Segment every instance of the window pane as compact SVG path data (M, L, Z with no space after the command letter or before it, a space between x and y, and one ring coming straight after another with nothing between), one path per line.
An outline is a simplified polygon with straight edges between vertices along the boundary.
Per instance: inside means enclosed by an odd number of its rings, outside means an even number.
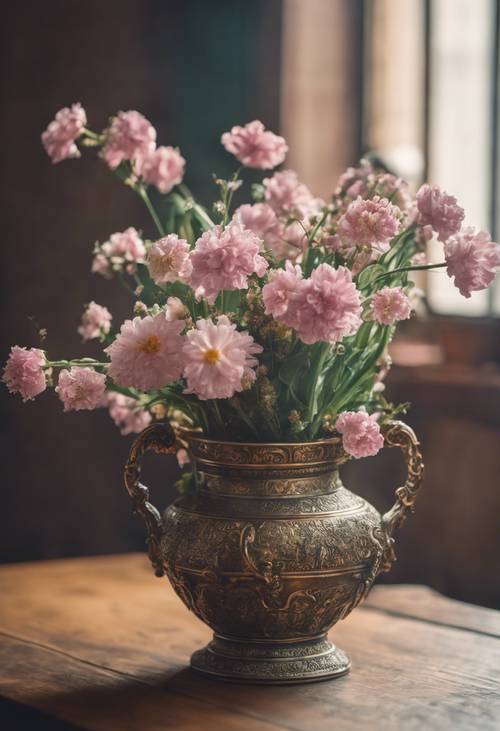
M491 170L492 78L495 12L495 0L433 0L430 4L430 106L429 129L429 179L456 196L466 212L465 224L489 229ZM462 298L444 272L431 274L428 278L428 292L430 305L439 312L473 315L487 314L488 309L488 293L476 292L469 301ZM429 254L431 261L442 261L442 245L432 243Z

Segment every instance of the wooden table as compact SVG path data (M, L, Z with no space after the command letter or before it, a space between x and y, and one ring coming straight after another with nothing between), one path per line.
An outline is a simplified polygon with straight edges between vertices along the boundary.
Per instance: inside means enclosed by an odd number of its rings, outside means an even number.
M333 629L334 640L351 655L353 666L349 675L332 681L293 687L261 687L225 684L199 677L187 668L191 652L209 640L209 630L184 608L165 580L155 579L144 555L129 555L0 566L0 693L11 721L1 727L12 731L17 711L21 717L31 708L41 712L40 724L18 728L75 728L99 731L151 731L170 729L201 731L310 731L374 729L405 731L500 729L500 612L452 601L420 586L388 586L375 588L364 605Z

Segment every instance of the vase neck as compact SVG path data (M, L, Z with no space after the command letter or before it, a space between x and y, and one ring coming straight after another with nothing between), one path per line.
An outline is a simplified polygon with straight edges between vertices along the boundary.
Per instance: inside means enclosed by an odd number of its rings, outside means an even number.
M328 494L333 492L342 486L337 469L330 465L329 469L315 474L303 473L298 469L271 470L263 468L250 471L243 469L212 468L207 470L206 465L202 470L198 465L195 471L197 488L201 492L217 496L268 498L286 498L309 497Z

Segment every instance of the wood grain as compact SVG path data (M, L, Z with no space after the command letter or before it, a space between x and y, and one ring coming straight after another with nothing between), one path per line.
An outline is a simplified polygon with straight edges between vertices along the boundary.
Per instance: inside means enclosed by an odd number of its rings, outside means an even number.
M500 728L500 640L494 636L498 628L498 613L454 602L421 587L377 587L367 603L334 629L333 638L353 658L352 674L334 681L310 685L274 688L227 685L199 677L186 668L190 653L208 640L209 630L183 607L165 580L155 579L144 555L127 555L0 567L0 694L91 730L207 729L317 731L358 729L363 725L371 729L461 729L487 731Z

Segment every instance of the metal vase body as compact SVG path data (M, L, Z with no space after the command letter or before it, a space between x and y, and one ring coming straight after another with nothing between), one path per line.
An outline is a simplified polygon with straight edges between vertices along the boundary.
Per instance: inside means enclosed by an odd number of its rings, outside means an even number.
M326 639L326 632L340 619L344 618L366 595L382 565L389 543L379 512L366 501L343 487L337 467L346 459L339 440L293 445L215 443L190 435L187 440L196 471L197 491L178 499L164 514L165 531L160 545L166 573L177 593L192 611L215 631L212 645L192 656L194 668L226 678L262 682L301 682L345 673L350 666L347 657Z
M125 482L136 512L144 519L148 533L149 555L157 577L166 574L181 600L214 631L214 640L205 648L194 653L190 663L195 670L225 680L250 683L301 683L335 677L348 671L350 664L346 654L327 639L327 631L339 620L347 616L367 594L379 572L390 568L394 556L392 534L411 510L422 481L423 467L418 441L412 430L400 421L388 421L383 427L385 446L400 448L405 456L408 474L405 484L396 489L396 502L383 516L365 500L346 489L339 478L339 467L350 457L344 452L340 436L304 443L241 443L211 440L194 431L181 430L175 435L167 424L157 423L145 429L135 440L125 467ZM196 477L196 490L179 498L161 515L149 501L149 489L140 483L141 459L148 450L169 454L177 449L180 442L188 446Z

